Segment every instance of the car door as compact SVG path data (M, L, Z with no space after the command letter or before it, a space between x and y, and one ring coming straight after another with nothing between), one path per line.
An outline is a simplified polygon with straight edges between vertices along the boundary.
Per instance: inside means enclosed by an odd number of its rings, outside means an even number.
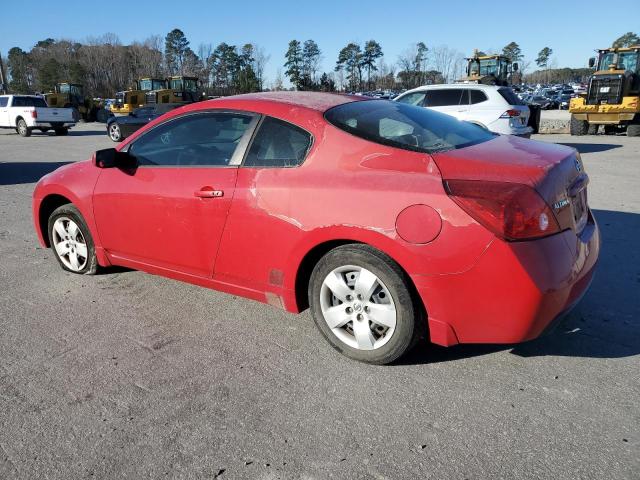
M194 276L208 277L212 275L217 250L233 195L237 176L237 169L258 119L257 115L241 112L209 111L182 115L161 123L142 135L126 148L138 165L130 170L116 168L104 169L98 179L93 196L94 215L101 244L115 262L127 265L150 265Z
M457 88L438 88L436 89L428 90L427 95L424 101L424 106L428 107L440 112L445 113L460 119L468 113L468 97L465 89Z
M144 107L136 109L127 116L118 119L121 131L124 137L127 137L148 123L153 119L154 110L153 107Z

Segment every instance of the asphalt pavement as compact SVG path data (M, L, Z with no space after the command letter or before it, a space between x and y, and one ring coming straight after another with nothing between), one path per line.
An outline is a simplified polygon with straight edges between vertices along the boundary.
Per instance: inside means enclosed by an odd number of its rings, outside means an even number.
M51 252L38 246L31 220L31 196L36 180L63 163L87 158L93 150L112 146L101 124L80 125L66 137L36 134L24 139L10 131L0 131L0 479L156 478L259 479L423 479L427 478L638 479L640 472L640 139L617 136L571 137L567 135L542 135L535 139L577 147L591 178L588 198L602 231L603 246L594 285L561 331L520 346L459 346L448 349L421 344L400 364L383 367L360 364L339 355L320 337L308 312L295 316L269 306L141 272L112 269L91 278L61 271Z

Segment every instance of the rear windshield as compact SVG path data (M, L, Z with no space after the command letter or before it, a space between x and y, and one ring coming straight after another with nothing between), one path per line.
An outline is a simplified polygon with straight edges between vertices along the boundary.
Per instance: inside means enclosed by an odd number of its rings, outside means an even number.
M46 103L43 98L37 97L26 97L14 96L12 104L13 107L47 107Z
M512 90L511 88L507 87L503 87L498 89L501 96L506 100L509 105L524 105L523 103Z
M430 153L462 148L484 142L494 138L495 134L471 123L460 121L451 116L425 108L386 100L371 100L347 103L332 108L324 114L327 121L339 128L356 136L378 143L408 150Z

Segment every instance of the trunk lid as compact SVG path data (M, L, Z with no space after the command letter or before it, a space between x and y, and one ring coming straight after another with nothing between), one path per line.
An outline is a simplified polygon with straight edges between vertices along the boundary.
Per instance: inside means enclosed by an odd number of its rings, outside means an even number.
M579 154L575 149L561 145L527 140L507 135L501 135L492 140L466 148L431 155L441 171L444 180L469 180L516 183L528 185L534 188L550 207L557 219L562 230L570 228L579 233L586 225L588 213L586 187L588 183L588 177L584 171Z

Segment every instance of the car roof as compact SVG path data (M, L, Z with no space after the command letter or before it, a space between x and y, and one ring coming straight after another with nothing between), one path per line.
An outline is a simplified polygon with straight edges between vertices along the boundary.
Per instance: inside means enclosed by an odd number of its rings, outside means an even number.
M468 88L472 89L493 90L497 90L504 87L500 86L470 83L454 83L452 84L448 84L426 85L415 88L409 91L421 91L439 89L452 89L450 88L463 89Z
M215 107L227 102L245 102L249 103L258 102L278 103L301 107L322 112L339 105L356 101L363 101L370 100L370 98L343 94L318 92L282 91L275 92L265 92L237 95L204 101L197 104L200 108Z

